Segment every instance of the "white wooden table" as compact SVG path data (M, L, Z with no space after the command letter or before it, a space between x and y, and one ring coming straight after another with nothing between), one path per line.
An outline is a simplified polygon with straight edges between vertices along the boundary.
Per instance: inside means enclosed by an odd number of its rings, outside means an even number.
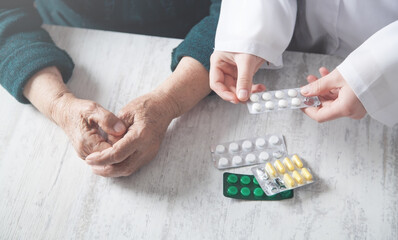
M221 100L216 96L207 97L188 113L172 122L157 157L149 164L131 177L111 179L93 175L89 167L79 159L63 131L29 105L19 104L1 87L0 99L0 239L372 239L398 239L398 128L388 128L367 116L360 121L345 119L319 124L308 118L300 111L284 111L271 114L249 115L244 105L237 106ZM95 100L115 113L132 99L151 90L171 73L169 68L171 51L181 40L91 30L46 26L56 43L70 53L76 64L74 74L68 85L79 97ZM209 144L263 135L271 133L284 133L289 153L301 154L319 179L314 185L296 190L294 199L274 202L233 200L222 196L222 172L214 168L210 159ZM270 90L302 86L308 73L316 73L320 66L335 67L341 60L334 57L312 54L286 53L284 69L273 71L261 71L256 76L256 82L265 82ZM251 173L248 167L232 170L237 173Z

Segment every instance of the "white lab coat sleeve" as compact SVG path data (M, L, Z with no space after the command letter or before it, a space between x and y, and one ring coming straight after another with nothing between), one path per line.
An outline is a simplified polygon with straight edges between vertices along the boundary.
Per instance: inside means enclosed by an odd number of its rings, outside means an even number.
M279 68L283 66L282 58L282 54L286 49L293 35L297 12L297 4L296 0L223 0L222 2L219 20L216 33L215 46L215 51L223 51L245 53L256 55L266 60L271 64L269 68Z
M384 124L391 127L398 123L398 21L394 21L374 34L348 56L337 68L362 103L370 116Z

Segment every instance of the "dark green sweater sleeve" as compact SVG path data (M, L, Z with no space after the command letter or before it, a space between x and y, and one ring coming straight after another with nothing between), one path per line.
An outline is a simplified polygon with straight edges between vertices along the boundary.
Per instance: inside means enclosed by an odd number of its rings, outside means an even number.
M0 3L0 84L21 103L30 103L23 95L23 88L27 81L36 73L45 67L56 66L60 71L65 82L69 79L72 74L74 65L71 59L66 52L56 47L48 33L41 28L42 21L39 14L33 6L33 1L15 0L2 0Z
M172 71L174 71L182 57L189 56L197 60L208 70L210 69L210 57L214 49L214 42L221 4L221 0L213 0L210 9L210 14L199 22L197 25L195 25L187 35L185 39L178 47L173 50L171 67Z

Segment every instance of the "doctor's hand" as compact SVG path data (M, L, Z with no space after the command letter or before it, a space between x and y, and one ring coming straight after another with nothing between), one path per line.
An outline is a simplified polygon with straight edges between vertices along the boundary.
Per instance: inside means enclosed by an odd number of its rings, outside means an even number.
M215 92L223 99L230 102L235 103L243 102L248 100L252 92L258 92L265 91L266 87L262 84L258 84L252 85L252 80L254 75L265 60L254 55L242 53L238 53L218 51L214 51L210 60L211 64L210 71L210 87Z
M119 112L118 117L123 120L128 129L125 135L121 139L114 138L112 147L91 154L86 158L86 162L91 166L94 173L106 177L114 177L127 176L133 173L156 156L163 138L170 123L175 116L173 101L169 101L167 96L160 93L153 92L137 98L133 100L129 103Z
M322 77L318 79L315 75L310 75L306 78L309 84L301 88L301 92L303 96L318 96L321 102L321 106L315 107L304 108L303 112L313 119L319 122L323 122L343 117L349 117L355 119L362 119L367 113L364 107L351 88L336 68L330 73L325 67L321 67L319 71Z

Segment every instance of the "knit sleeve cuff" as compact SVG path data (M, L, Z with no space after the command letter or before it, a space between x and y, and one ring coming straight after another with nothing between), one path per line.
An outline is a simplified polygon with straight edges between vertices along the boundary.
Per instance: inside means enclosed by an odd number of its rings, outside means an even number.
M3 78L3 85L6 90L16 98L20 103L29 103L29 100L24 97L23 92L24 87L28 80L36 73L46 67L54 66L58 68L62 76L64 82L66 83L72 75L74 64L72 60L66 52L58 48L53 44L40 42L26 45L17 49L10 55L0 63L0 68L1 78Z

